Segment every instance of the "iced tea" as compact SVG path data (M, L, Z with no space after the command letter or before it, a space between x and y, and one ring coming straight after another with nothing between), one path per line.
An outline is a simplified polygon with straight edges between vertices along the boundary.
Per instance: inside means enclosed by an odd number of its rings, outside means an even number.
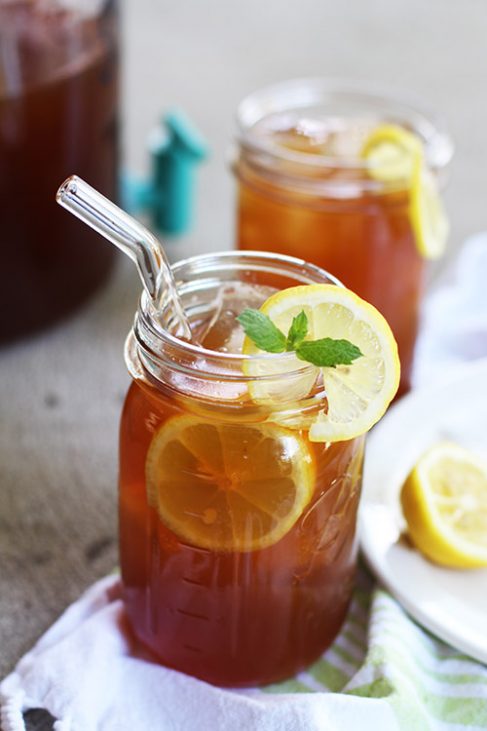
M157 328L143 302L127 345L127 363L134 379L127 396L121 423L120 452L120 551L125 604L134 630L164 664L219 685L240 686L268 683L291 675L317 658L335 637L345 617L353 585L357 549L356 518L361 483L364 437L331 444L312 444L301 425L308 412L323 407L327 398L318 384L312 398L273 404L254 403L241 354L243 334L235 318L246 307L258 307L275 290L295 284L327 281L325 272L302 263L276 257L229 254L190 260L175 269L199 345L194 347L170 336L170 315L166 330ZM303 378L302 371L282 374L281 378Z

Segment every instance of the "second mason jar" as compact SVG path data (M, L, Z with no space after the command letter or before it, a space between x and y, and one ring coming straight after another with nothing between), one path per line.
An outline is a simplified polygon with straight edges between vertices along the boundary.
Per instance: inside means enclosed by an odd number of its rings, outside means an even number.
M452 154L451 140L434 116L390 90L383 90L367 84L337 82L321 79L300 79L279 84L257 91L242 101L238 110L238 150L234 162L234 170L238 180L238 215L237 244L240 249L272 251L302 257L334 273L345 285L376 306L388 320L398 342L402 371L400 394L409 389L426 262L418 252L411 222L408 182L402 179L377 180L370 172L369 164L360 153L367 135L381 124L395 124L415 134L423 143L427 167L441 179Z

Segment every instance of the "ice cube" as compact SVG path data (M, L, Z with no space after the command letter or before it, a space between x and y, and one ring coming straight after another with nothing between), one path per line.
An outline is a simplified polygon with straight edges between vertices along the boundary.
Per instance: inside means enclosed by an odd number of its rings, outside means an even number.
M192 365L193 375L179 373L175 371L169 374L171 384L178 391L183 394L205 400L220 402L242 400L247 394L247 385L242 381L236 381L226 380L226 376L235 375L235 371L230 368L226 368L223 364L214 364L210 361L199 357ZM221 378L213 379L207 374L218 374Z
M272 287L243 282L239 281L222 285L215 299L214 309L211 319L207 322L204 332L197 333L199 340L205 348L219 352L238 354L242 352L244 337L244 330L236 318L247 308L259 309L262 304L276 290Z
M271 142L294 151L337 158L359 157L361 150L366 139L380 121L371 117L332 115L318 109L309 109L293 113L276 114L268 116L255 125L255 132Z

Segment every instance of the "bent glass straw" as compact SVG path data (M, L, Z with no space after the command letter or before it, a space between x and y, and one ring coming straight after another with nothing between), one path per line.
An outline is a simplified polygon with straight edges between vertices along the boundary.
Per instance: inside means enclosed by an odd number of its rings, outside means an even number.
M57 190L56 199L59 204L114 244L135 262L144 287L151 300L157 315L161 310L163 297L167 291L173 305L174 315L180 330L180 335L189 341L193 340L191 328L177 291L177 287L168 261L162 246L158 239L140 223L101 194L78 176L72 175Z

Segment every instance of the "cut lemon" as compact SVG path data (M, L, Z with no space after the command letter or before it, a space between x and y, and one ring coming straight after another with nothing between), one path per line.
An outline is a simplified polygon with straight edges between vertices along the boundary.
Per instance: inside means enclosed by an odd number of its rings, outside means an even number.
M449 224L438 189L436 181L433 175L423 162L418 161L414 168L411 183L410 216L413 229L415 233L416 243L419 252L425 259L437 259L442 256L445 250L449 232Z
M487 566L487 464L465 449L452 443L440 443L421 457L407 478L401 492L401 503L412 541L428 558L444 566L467 568Z
M250 383L249 392L254 401L278 404L309 395L314 383L322 376L326 393L327 410L318 412L309 426L309 440L316 442L331 442L351 439L367 431L381 418L395 394L399 383L400 369L396 343L389 326L384 318L376 309L349 290L335 285L317 284L293 287L275 293L260 308L282 332L287 333L295 316L304 311L308 319L308 337L315 340L321 338L346 339L360 348L363 356L354 361L352 365L320 368L304 363L291 354L247 361L244 367L245 373L260 379ZM243 353L253 355L263 352L247 337L244 342ZM292 381L284 374L285 367L292 368L297 364L304 371L295 375ZM268 382L261 377L267 374L275 378Z
M416 160L423 158L422 146L418 137L400 126L391 124L384 124L374 129L366 139L361 152L362 157L366 160L369 166L368 171L371 177L380 182L392 182L411 179Z
M435 178L426 165L422 143L416 135L397 125L386 124L378 127L367 138L362 149L362 156L369 164L368 172L371 177L381 182L388 183L404 181L409 188L410 196L409 213L418 251L424 258L433 259L440 257L444 252L449 231L449 226Z
M146 482L149 502L157 511L163 523L185 543L216 551L253 551L273 545L287 534L302 514L313 493L315 478L314 460L306 444L296 433L279 426L265 423L257 426L230 424L221 425L200 421L191 415L175 416L165 423L153 437L146 459Z

